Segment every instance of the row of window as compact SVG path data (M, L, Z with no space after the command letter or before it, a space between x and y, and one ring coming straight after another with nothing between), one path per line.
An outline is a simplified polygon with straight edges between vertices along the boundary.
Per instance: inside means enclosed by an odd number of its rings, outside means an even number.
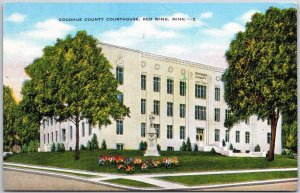
M206 86L197 84L195 84L195 97L197 98L206 99ZM124 80L124 71L123 67L118 66L116 69L116 77L117 81L121 84L123 84ZM161 82L161 78L159 77L153 77L153 91L156 92L160 92ZM169 94L173 94L174 92L174 80L172 79L167 79L167 93ZM185 96L186 94L186 82L184 81L180 81L180 85L179 87L181 96ZM143 74L141 76L141 90L146 90L147 85L146 80L147 80L147 76ZM215 99L216 101L220 101L220 89L221 88L217 87L215 89Z
M215 142L219 142L220 140L220 131L219 129L215 129ZM235 141L236 143L240 143L240 131L236 131L235 134ZM245 143L248 144L250 143L250 132L245 132ZM226 130L225 133L225 142L229 142L230 138L229 140L229 130ZM271 140L271 133L267 133L267 143L270 144Z

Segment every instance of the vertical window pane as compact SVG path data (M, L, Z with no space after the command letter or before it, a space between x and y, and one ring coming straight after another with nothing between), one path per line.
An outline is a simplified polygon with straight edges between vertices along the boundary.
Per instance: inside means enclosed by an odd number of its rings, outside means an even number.
M89 131L89 137L92 133L92 128L91 124L88 125Z
M229 142L229 130L226 130L225 133L225 141L228 142Z
M220 88L216 87L215 90L215 101L220 101Z
M267 135L267 143L270 144L271 142L271 133L268 132Z
M86 123L82 122L82 135L84 138L85 134L85 124Z
M195 119L198 120L206 120L206 107L200 106L195 106Z
M215 129L215 140L216 142L220 141L220 130L219 129Z
M180 126L180 139L186 140L185 139L185 127L184 126Z
M171 79L167 79L167 93L169 94L173 94L173 87L174 81Z
M145 114L146 112L146 99L141 99L141 114Z
M154 124L154 127L157 133L157 138L160 138L160 125L158 124Z
M118 94L117 97L120 103L123 104L123 94Z
M153 105L154 104L153 108L153 112L155 115L159 115L160 113L160 101L158 101L154 100L154 101Z
M121 120L117 120L116 123L116 134L119 135L123 135L123 121Z
M219 108L215 108L215 120L216 122L220 122L220 109Z
M146 75L141 75L141 90L146 90Z
M180 94L181 96L185 96L186 94L186 82L180 81Z
M167 102L167 116L172 117L173 115L173 103L169 102Z
M230 112L227 108L225 111L225 119L227 119L229 117L230 113Z
M185 104L180 104L180 118L185 118Z
M71 125L70 127L70 140L72 140L73 136L73 129Z
M123 84L123 73L124 69L121 67L117 67L116 70L116 77L117 81L121 84Z
M167 125L167 139L172 139L173 137L173 126L171 125Z
M236 143L240 143L240 131L236 131Z
M245 143L250 143L250 132L245 132Z
M141 123L141 137L146 137L146 123Z
M160 92L160 78L158 77L154 77L153 80L153 88L154 92Z
M197 98L206 99L206 86L196 84L195 87L195 97Z

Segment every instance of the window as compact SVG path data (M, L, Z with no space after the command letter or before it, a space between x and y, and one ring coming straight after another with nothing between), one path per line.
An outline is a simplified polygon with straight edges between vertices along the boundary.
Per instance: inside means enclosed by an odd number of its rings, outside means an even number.
M225 142L229 142L229 130L226 130L225 133Z
M158 77L154 77L153 80L153 88L154 92L160 92L160 78Z
M267 120L267 124L270 125L271 123L271 119L269 117Z
M236 143L240 143L240 131L236 131Z
M215 142L219 142L220 140L220 130L219 129L215 129Z
M145 114L146 112L146 99L141 99L141 114Z
M171 125L167 125L167 139L173 139L173 126Z
M220 88L216 87L215 90L215 101L220 101Z
M49 143L49 132L47 135L48 141L48 145Z
M168 146L167 149L167 151L174 151L174 147L172 147Z
M51 142L53 142L53 132L51 132Z
M72 140L73 136L73 128L74 127L70 126L70 140Z
M45 120L42 121L43 129L45 129Z
M167 79L167 93L169 94L173 94L173 87L174 81L171 79Z
M119 65L116 69L116 77L117 81L121 84L123 84L123 79L124 71L123 67L119 67Z
M65 142L66 140L66 129L63 128L62 131L62 142Z
M157 138L160 138L160 125L158 124L154 124L154 128L155 128L157 134Z
M85 122L82 122L82 137L86 136L85 135Z
M181 96L185 96L186 94L186 82L180 81L180 94Z
M124 144L121 144L120 143L116 144L117 151L118 150L123 150L124 148Z
M185 118L185 104L180 104L180 118Z
M58 131L55 132L56 136L56 143L58 140Z
M219 108L215 108L215 120L216 122L220 122L220 109Z
M186 140L185 139L185 126L180 126L180 139Z
M198 120L206 120L206 107L200 106L195 106L195 119Z
M167 115L168 117L172 117L173 115L173 103L171 102L167 102Z
M146 137L146 123L141 123L141 137L144 137L142 138Z
M88 125L89 131L89 137L92 133L92 128L91 124Z
M227 119L229 117L230 113L230 112L227 108L225 111L225 119Z
M202 128L196 128L196 132L197 132L196 136L196 140L199 141L203 141L204 139L204 129Z
M46 142L46 135L44 133L44 145Z
M160 101L154 100L153 107L153 111L154 115L159 115L160 113Z
M117 120L116 123L116 134L119 135L123 135L123 121L121 120Z
M245 124L249 125L249 119L248 117L245 121Z
M118 93L117 98L122 105L123 103L123 94L119 94Z
M206 99L206 86L196 84L195 87L195 97L197 98Z
M271 133L268 132L267 135L267 143L270 144L271 142Z
M141 90L146 90L146 75L141 75Z
M50 124L53 125L53 118L50 118Z
M250 132L245 132L245 143L250 143Z

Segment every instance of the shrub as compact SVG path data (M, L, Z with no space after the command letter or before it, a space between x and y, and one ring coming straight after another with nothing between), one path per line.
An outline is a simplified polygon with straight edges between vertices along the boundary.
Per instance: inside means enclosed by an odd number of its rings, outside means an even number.
M107 148L107 146L105 140L103 140L101 145L101 149L104 150L108 149Z
M181 149L180 147L181 151L186 151L186 144L184 140L182 143Z
M255 147L254 152L260 152L260 146L257 144Z
M92 150L92 146L91 141L88 140L86 147L87 147L87 150Z
M188 137L186 145L186 151L192 151L191 142L190 143L190 138Z
M283 149L281 154L284 155L286 155L287 154L285 149Z
M53 142L51 146L51 152L54 152L55 150L55 143Z
M294 159L293 151L291 150L289 150L287 154L288 158L293 159Z
M198 145L196 143L194 146L194 150L195 152L198 151Z
M29 142L28 148L28 152L37 152L39 146L39 142L36 140L33 141L33 140Z
M82 143L80 146L80 150L85 150L86 148Z
M63 143L60 144L61 150L63 153L65 151L65 147Z
M213 147L211 150L211 153L216 153L215 149Z
M224 148L226 145L225 140L223 138L222 145Z
M27 144L24 144L22 147L22 152L27 153L28 152L28 148Z
M59 152L61 151L61 146L58 142L56 145L56 151Z
M161 147L158 143L157 145L157 150L160 151L161 151Z
M69 151L72 151L72 147L69 147Z
M230 144L230 148L228 149L233 150L234 149L232 144Z
M91 149L99 149L98 141L97 136L94 132L92 139L91 140Z
M141 141L139 147L139 149L143 151L146 150L147 150L147 142L145 142Z

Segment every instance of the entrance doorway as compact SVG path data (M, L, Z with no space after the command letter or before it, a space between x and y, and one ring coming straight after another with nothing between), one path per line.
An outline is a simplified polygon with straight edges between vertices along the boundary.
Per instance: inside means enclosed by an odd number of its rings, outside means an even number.
M199 146L204 146L204 128L196 128L196 133L197 131L196 136L196 141L198 142Z

